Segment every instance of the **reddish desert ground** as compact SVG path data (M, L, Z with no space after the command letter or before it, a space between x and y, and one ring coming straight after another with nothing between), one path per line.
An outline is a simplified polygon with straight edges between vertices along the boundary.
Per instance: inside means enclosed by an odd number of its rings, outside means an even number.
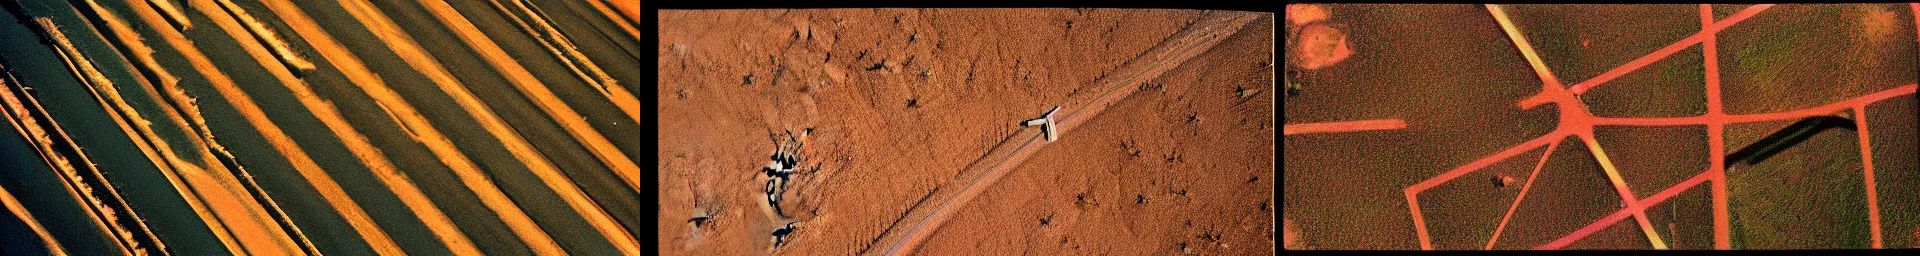
M1177 254L1258 255L1275 252L1274 70L1275 14L1153 9L799 9L795 10L662 10L658 16L659 206L656 248L665 255L818 254L881 254L894 246L887 232L920 223L908 213L939 208L969 167L1006 139L1037 130L1020 124L1070 100L1102 92L1094 83L1208 15L1247 15L1251 21L1183 62L1136 85L1136 91L1049 142L995 183L982 184L977 198L945 208L956 214L928 234L915 253L938 255L1156 255ZM808 134L779 207L786 217L774 215L764 193L770 178L760 170L789 135ZM794 222L785 244L775 248L772 233Z

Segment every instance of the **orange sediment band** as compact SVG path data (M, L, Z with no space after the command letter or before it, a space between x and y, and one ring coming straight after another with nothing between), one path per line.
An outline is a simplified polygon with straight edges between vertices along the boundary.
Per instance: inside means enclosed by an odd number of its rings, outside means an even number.
M430 78L443 90L453 96L463 109L480 121L487 130L506 145L508 150L561 196L591 223L597 220L594 216L605 216L603 211L544 158L460 84L421 47L376 9L372 9L365 5L346 5L356 18L390 46L404 60ZM271 9L285 19L294 30L319 50L324 57L384 107L395 113L389 113L416 134L416 138L424 142L442 141L449 154L459 154L446 137L436 129L427 124L427 120L373 74L361 61L324 31L300 10L289 2L276 0L269 4ZM546 237L545 241L531 240L527 242L543 253L564 253ZM485 174L475 171L470 174L462 174L464 180L471 176L476 181L484 181ZM473 163L449 163L465 165Z
M168 0L145 0L148 4L157 9L165 16L165 21L179 31L183 31L192 27L189 19L181 12L180 7ZM140 3L133 3L134 0L128 0L129 4L137 5Z
M221 8L206 0L192 1L191 7L211 16L215 24L236 40L242 42L241 46L296 96L300 102L340 137L346 145L364 160L381 153L367 142L364 136L353 130L332 104L324 101L303 81L293 75L291 70L275 64L276 60L266 46L246 39L252 37L234 18L217 15ZM461 175L467 186L482 197L482 202L495 211L518 233L538 238L545 238L545 233L532 226L531 222L489 182L475 183L472 175ZM396 191L398 196L415 208L417 214L444 241L448 241L449 249L460 250L463 244L471 245L437 209L433 210L430 202L423 198L408 198L416 195L417 188L412 191ZM467 159L456 151L448 155L449 147L437 147L435 141L422 141L458 174L477 172ZM397 173L388 173L392 166L382 157L370 168L391 185L411 187L411 182L402 182L404 176Z
M242 25L259 41L271 49L275 56L293 72L302 73L314 69L316 65L295 53L287 43L278 34L240 7L234 4L229 0L214 0L221 8L225 10ZM209 11L207 15L213 15Z
M511 83L551 117L560 123L567 133L586 146L590 152L631 187L639 188L639 168L632 160L586 123L586 119L567 106L530 73L503 50L462 15L440 0L423 0L419 3L446 27L463 40L504 75ZM563 173L551 168L551 164L540 164L546 161L534 155L527 159L515 153L516 158L522 158L522 162L530 162L530 168L552 189L561 192L561 196L598 231L623 254L639 254L639 242L619 223L610 217L572 184ZM349 6L348 10L359 15L375 15L379 12L364 0L344 0L341 6ZM532 152L530 145L514 152ZM518 148L515 144L523 146L522 142L511 142L508 148Z
M608 1L615 8L619 9L622 15L637 22L639 18L639 12L640 10L639 1L631 1L605 0L599 0L602 1Z
M94 195L94 190L81 183L80 175L71 162L52 148L55 143L50 135L31 115L26 106L32 99L28 97L17 97L6 79L0 79L0 85L9 88L0 88L0 103L4 104L5 109L0 111L0 115L15 127L16 131L33 145L45 162L59 174L68 193L75 198L75 202L91 212L86 216L98 229L116 239L116 243L111 245L125 252L130 252L122 233L108 223L114 217L108 216L103 217L100 210L110 207ZM39 233L45 232L23 207L9 194L3 194L9 210L18 215ZM51 250L58 252L61 248L50 236L42 234ZM7 193L4 188L0 188L0 193ZM38 109L37 102L31 103ZM62 138L66 139L65 133L61 133ZM58 129L56 125L49 125Z
M227 229L244 248L247 254L268 255L302 255L302 248L294 243L288 235L276 225L270 224L272 220L260 211L258 203L251 201L251 197L243 196L244 192L235 192L233 187L222 186L221 181L209 171L190 163L179 161L173 161L175 169L179 171L179 177L187 183L195 193L199 194L202 201L196 202L206 204L219 219L226 224Z
M176 85L179 79L158 64L152 55L153 51L127 22L111 11L104 8L93 0L86 0L86 7L105 27L98 30L108 30L118 41L110 41L126 56L132 56L140 65L136 66L129 64L126 68L144 74L143 79L134 80L141 85L133 89L146 95L160 107L164 116L182 131L195 131L199 134L186 134L188 148L199 153L200 163L207 165L227 189L242 189L254 201L261 204L281 227L291 234L309 254L319 254L318 250L286 213L258 184L245 169L235 164L233 155L213 139L213 134L200 113L195 101ZM391 241L380 242L388 237L376 228L371 230L361 229L363 239L367 239L372 247L391 246ZM365 216L355 207L339 207L337 200L330 200L349 222L356 221L355 215ZM153 236L143 223L139 228L149 237ZM165 245L155 241L155 246L161 251L166 251ZM314 185L317 189L325 191L325 185ZM377 234L363 234L368 231L381 232ZM166 90L165 97L157 90ZM358 229L364 225L354 225Z
M4 204L7 209L30 228L41 240L51 254L56 255L67 255L60 243L52 237L45 227L40 224L10 192L3 188L0 188L0 204Z
M1398 119L1384 119L1380 120L1374 120L1354 121L1321 123L1299 124L1288 124L1283 127L1284 135L1306 134L1317 133L1331 133L1361 131L1380 130L1388 130L1403 129L1407 126L1405 122Z
M251 179L249 175L234 175L234 170L230 170L215 157L200 136L190 131L203 130L191 128L172 104L158 104L161 109L160 115L167 118L182 131L189 131L183 135L187 140L186 154L199 155L198 159L183 155L153 129L154 124L128 103L119 87L107 79L61 37L55 37L69 53L69 59L77 59L76 65L93 80L90 87L99 101L122 113L145 140L149 146L175 168L167 171L184 171L175 175L187 178L187 184L203 199L225 202L196 201L189 204L207 204L241 241L250 250L279 254L282 250L303 250L313 253L317 251L285 214ZM135 56L145 56L151 50L138 43L138 38L125 31L130 29L115 16L104 12L93 2L87 2L89 8L104 17L109 29L115 31L116 37L134 43L120 42L121 47L127 47ZM147 80L135 80L140 84L131 88L160 103L166 102ZM141 71L131 64L124 64L131 70ZM207 165L212 170L205 170L197 165ZM189 160L202 160L199 164Z
M217 211L209 210L198 191L192 188L176 171L177 162L172 151L167 149L163 141L154 138L147 121L121 101L113 83L101 74L90 60L84 57L49 18L36 18L35 22L42 29L70 71L91 93L104 110L147 160L157 168L196 214L231 251L243 250L242 243L255 244L273 244L271 237L265 240L234 236L228 226L238 223L245 224L249 221L230 214L216 215ZM117 222L110 214L105 221ZM116 229L117 234L126 235L125 230ZM235 204L227 207L240 207ZM139 246L128 246L135 249Z
M512 14L516 12L494 0L489 2L499 11L507 16L524 31L541 43L547 50L564 64L584 82L593 87L635 122L640 122L639 113L640 104L637 98L628 91L596 64L577 49L566 36L551 25L545 13L534 6L529 6L523 1L513 1L516 9L525 16Z
M109 40L126 56L131 56L137 65L128 65L128 69L147 79L137 79L141 86L135 89L142 92L159 105L167 119L183 131L197 131L202 138L190 138L187 142L193 144L191 148L205 148L211 145L204 139L212 137L205 127L205 122L198 115L198 110L183 93L177 93L179 80L158 63L152 56L154 50L145 44L136 32L122 19L114 13L102 7L93 0L86 0L86 8L97 15L93 16L106 24L106 28L96 28L96 30L106 30L116 40ZM164 97L155 89L168 90L168 95L180 97ZM191 114L193 124L189 124L187 118Z
M225 99L279 151L291 161L298 171L316 185L316 189L340 211L361 212L344 193L284 131L270 121L262 110L228 77L213 65L210 60L178 31L160 30L162 36L168 44L179 50ZM327 119L327 115L316 113L356 156L364 162L375 174L386 185L422 220L425 225L452 248L473 247L451 223L449 219L429 202L423 193L394 168L388 160L366 142L366 138L336 119ZM382 246L378 240L387 240L383 232L367 232L377 230L370 219L361 214L345 214L351 224L366 237L375 248L384 255L399 254L389 246ZM149 25L157 26L166 22L158 11L128 0L135 13ZM321 107L309 107L310 111L331 113L331 106Z
M586 0L588 3L624 31L637 39L640 38L640 33L628 19L637 19L637 15L629 16L623 14L609 7L607 3L603 3L604 0ZM625 6L617 6L617 8L625 8ZM634 10L639 9L635 6Z
M634 187L639 187L639 167L624 153L614 146L600 133L589 125L582 116L562 101L541 82L484 34L474 25L444 1L421 1L424 7L497 70L524 95L556 122L560 124L575 140L583 144L597 158L625 182ZM363 0L344 1L343 5L364 5L369 11L374 9ZM639 245L635 242L629 246L637 254ZM357 8L349 7L350 11Z

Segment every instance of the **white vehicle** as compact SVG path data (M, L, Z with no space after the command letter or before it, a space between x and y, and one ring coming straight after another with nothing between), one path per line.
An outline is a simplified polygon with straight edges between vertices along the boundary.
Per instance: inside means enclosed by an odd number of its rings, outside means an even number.
M1034 119L1028 120L1023 123L1026 126L1040 126L1043 132L1045 133L1047 141L1051 142L1057 139L1058 133L1054 117L1054 115L1061 107L1055 106L1044 114L1043 117Z

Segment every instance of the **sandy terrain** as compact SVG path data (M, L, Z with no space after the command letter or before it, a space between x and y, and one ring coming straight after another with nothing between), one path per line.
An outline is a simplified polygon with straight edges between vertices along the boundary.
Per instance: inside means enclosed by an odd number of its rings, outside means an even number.
M1204 13L1196 10L1040 9L1007 10L833 9L805 10L661 11L659 36L660 204L657 248L667 255L879 253L887 248L877 238L895 225L914 225L901 216L914 208L940 205L925 199L943 186L992 147L1024 128L1020 124L1073 96L1094 93L1090 83L1165 40ZM932 234L918 252L933 254L1260 254L1274 251L1272 112L1274 15L1264 14L1206 52L1140 86L1140 90L1051 143L969 203L951 208L959 213ZM760 173L780 136L813 129L800 152L799 166L779 206L785 217L774 215L763 192L769 177ZM797 226L785 244L774 250L771 233L790 222Z

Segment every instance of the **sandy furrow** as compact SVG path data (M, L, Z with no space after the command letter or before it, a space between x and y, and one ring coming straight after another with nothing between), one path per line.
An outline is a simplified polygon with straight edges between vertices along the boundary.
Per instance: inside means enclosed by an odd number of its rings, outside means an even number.
M224 157L231 159L232 155L216 141L212 141L213 136L192 98L177 86L178 78L169 74L151 56L152 51L126 22L110 11L104 9L92 0L88 0L87 4L99 18L107 23L118 40L149 72L159 79L161 89L167 91L167 100L162 100L155 95L155 101L174 103L193 123L193 129L200 131L201 146L216 151ZM402 254L398 247L344 191L340 186L302 151L296 146L289 149L275 148L285 155L299 173L322 195L323 199L351 225L364 241L380 253L387 255ZM185 126L180 113L169 113L171 118ZM209 159L206 163L214 163L218 160Z
M185 161L171 160L175 165L175 170L179 170L179 177L187 183L192 190L201 195L202 201L193 202L209 205L213 212L218 215L220 220L226 222L229 231L244 247L246 253L261 255L302 255L303 250L276 225L269 224L267 220L262 220L264 213L253 210L249 201L245 201L245 197L232 192L225 187L218 185L222 181L217 180L204 169Z
M170 0L146 0L147 3L161 12L169 23L177 30L183 31L192 27L189 19L180 10L181 7L178 6ZM142 4L129 1L129 5L140 6Z
M139 62L139 66L128 65L128 69L144 74L136 81L140 83L137 89L158 105L167 119L183 131L197 131L197 134L186 134L186 138L192 149L200 154L199 164L208 166L222 186L230 190L242 190L254 204L261 204L284 230L290 233L308 253L319 254L318 249L286 212L257 182L245 168L229 163L237 163L233 155L216 141L193 99L187 96L177 85L179 79L172 75L152 57L153 49L146 45L129 24L114 13L102 7L93 0L86 0L86 7L106 28L96 30L108 30L117 41L108 41L124 54L121 63ZM374 229L378 233L372 236L362 235L363 239L386 239L384 232ZM151 232L143 224L142 230L151 237ZM137 61L124 61L125 56L131 56ZM163 97L157 90L165 90L168 97ZM336 211L343 209L359 210L356 208L340 208L335 206ZM347 217L353 213L342 213ZM379 244L370 240L368 244ZM242 175L233 175L236 171Z
M523 1L513 1L514 8L525 16L512 14L516 12L501 4L499 0L494 0L489 3L508 17L526 33L541 43L549 52L559 59L584 82L592 86L635 122L640 122L639 115L640 104L637 98L623 87L602 69L585 56L567 37L551 24L546 14L535 7L529 6ZM630 184L636 188L638 184Z
M185 182L186 187L201 197L189 204L206 204L242 245L255 252L281 253L303 247L293 240L306 240L283 230L281 224L284 220L270 213L268 208L273 206L263 204L223 166L216 166L211 170L200 166L214 161L191 162L189 157L178 155L171 144L157 134L152 127L153 123L146 119L122 98L115 85L107 81L98 72L89 70L94 75L100 78L92 88L97 100L116 109L131 121L115 120L122 122L132 122L143 138L149 150L153 150L173 168L168 170ZM210 154L202 148L196 152L203 156L199 160L209 160Z
M525 212L512 202L474 162L456 148L451 141L427 123L425 119L402 101L398 104L383 104L401 111L394 114L403 118L402 125L424 137L414 137L415 140L422 143L445 164L452 169L465 186L472 190L488 208L496 212L500 217L519 237L536 251L544 255L565 255L546 232L542 231ZM327 113L315 113L326 120L348 126L340 115L302 80L293 76L290 70L269 68L282 83L291 89L304 105L310 108L325 107ZM214 22L236 39L243 41L250 36L233 20L216 17ZM242 43L254 57L264 65L270 65L273 61L263 46L257 43L246 42ZM192 2L191 7L211 15L218 8L209 0L197 0ZM391 97L397 100L398 95L389 90L369 91L369 96L377 99Z
M182 99L177 97L164 98L153 88L176 89L179 79L164 68L152 57L153 49L147 46L124 20L101 7L94 0L86 0L87 8L96 15L92 16L107 24L105 29L97 28L95 30L105 30L112 34L114 40L109 40L124 56L131 56L138 66L129 65L128 69L133 70L147 79L135 80L141 84L140 90L161 107L168 120L183 131L198 131L200 137L189 136L188 143L192 143L194 148L207 148L209 143L205 138L211 138L211 134L206 130L204 120L199 119L197 107L187 104L179 104L181 108L176 108L176 104L167 104ZM188 118L181 113L186 111L193 118L196 125L188 125Z
M95 99L148 160L167 178L173 188L187 201L188 205L231 251L240 251L250 247L275 245L273 239L258 228L250 229L232 226L252 226L256 224L242 219L247 212L242 205L218 205L212 206L206 205L200 194L203 190L190 186L177 171L171 150L158 150L164 142L152 137L152 130L147 125L151 123L139 117L137 113L123 104L117 107L101 96L100 90L107 90L106 94L115 95L111 82L98 72L90 61L78 55L79 52L49 18L39 18L35 20L55 43L56 52L61 55L72 74L90 90ZM235 231L253 231L252 233L236 234ZM141 125L129 124L129 120Z
M5 85L8 81L0 78L0 85L8 88L0 88L0 99L7 106L5 118L16 127L16 131L34 143L42 158L58 172L63 179L67 192L75 198L78 204L95 213L88 216L95 226L107 234L118 238L121 234L111 227L98 214L107 206L94 196L93 191L80 183L80 177L71 162L52 148L54 141L30 114L21 98L16 96L10 86ZM31 225L37 226L37 222L33 221L26 213L24 209L14 210ZM15 208L18 203L7 193L6 200L9 208ZM129 251L122 238L122 243L114 243L113 246L123 252ZM58 245L49 238L48 247L58 250ZM36 232L44 234L44 228L36 228ZM62 139L68 138L61 132ZM39 109L36 101L32 103ZM5 193L4 189L0 189L0 193ZM90 166L91 162L84 162Z
M627 155L616 148L602 135L588 124L582 116L564 103L541 82L484 34L473 24L444 1L429 1L420 2L434 16L507 78L511 83L577 140L587 147L591 153L629 184L638 184L639 168ZM343 0L342 4L350 11L357 9L374 10L371 4L364 0ZM638 242L630 243L616 240L615 244L628 251L638 252ZM619 229L618 225L606 226L596 222L596 227L607 233L606 229Z
M629 19L638 21L640 8L638 0L629 1L611 0L586 0L590 2L595 1L608 1L615 7L621 10L622 14L624 15Z
M272 51L289 69L297 74L301 74L313 70L315 64L293 52L290 46L274 31L268 28L254 17L238 6L227 0L217 0L216 3L234 17L249 31L254 35L255 39L269 46Z
M525 0L515 1L521 8L529 13L529 18L535 20L546 32L549 40L554 41L557 46L553 47L565 51L565 55L577 61L593 74L601 82L595 83L605 95L635 122L641 122L639 115L640 104L638 99L615 79L596 64L583 53L579 49L569 38L551 23L551 17L538 7L529 5Z
M308 109L314 112L357 158L361 159L388 188L438 237L451 248L473 248L472 244L452 223L410 180L396 170L391 162L382 155L377 148L372 147L365 137L346 124L330 104L319 102L320 106L309 105ZM279 151L288 158L302 175L315 182L332 183L330 177L324 175L324 171L280 128L269 120L261 108L227 76L211 63L210 59L178 31L162 30L161 34L168 44L185 56L222 96L228 102ZM158 12L146 6L127 0L134 11L150 26L157 27L166 22ZM344 190L340 190L337 184L331 188L315 184L323 195L337 193L344 198ZM324 196L331 200L335 196ZM258 50L253 47L250 52Z
M166 251L166 245L155 237L142 218L135 214L117 190L109 184L103 184L102 188L107 197L103 200L85 180L89 176L96 182L105 183L106 179L91 160L76 147L71 149L79 160L79 168L85 168L87 176L83 176L79 169L71 161L54 149L54 145L66 145L74 147L72 138L50 118L46 116L47 111L37 100L27 95L23 88L16 97L12 87L0 88L0 95L13 113L7 117L19 128L22 135L30 139L41 152L43 160L58 172L70 194L82 205L91 210L96 215L88 215L104 232L117 237L129 237L133 235L129 230L109 228L107 221L113 221L116 228L127 224L117 222L131 222L130 225L137 226L144 236L141 240L149 241L156 250ZM129 248L138 248L138 241L122 241L115 246L125 252ZM46 118L47 126L53 128L51 134L42 127L31 113L40 113L41 118ZM0 84L6 84L8 79L17 80L10 73L0 80ZM116 212L125 212L130 217L123 219L116 217ZM58 135L59 141L54 141L53 135Z
M457 159L465 163L449 163L450 166L469 166L464 168L456 167L456 173L471 184L477 181L492 187L493 182L452 145L451 141L416 110L380 79L344 46L337 42L290 1L267 1L270 9L279 16L326 59L371 97L417 139L425 143L444 158ZM460 85L451 83L451 76L430 76L436 83L456 97L464 109L481 121L488 131L505 142L516 157L538 173L544 170L558 173L547 161L495 117L489 109L475 99ZM421 65L438 65L408 38L403 42L396 42L398 28L374 10L372 14L356 13L355 17L390 44L405 44L395 50L410 64L420 69ZM509 225L539 253L565 254L554 241L539 230L530 219L523 219L526 223L515 223L523 220L508 220ZM484 198L497 198L507 205L512 205L497 188L492 192L477 193ZM556 187L564 197L566 189L579 190L562 177L564 188ZM523 213L513 213L516 219L525 218ZM542 174L551 186L554 181ZM572 203L574 198L566 197Z
M235 196L249 204L260 205L278 226L278 232L284 232L294 241L296 246L304 250L305 254L320 255L320 251L286 212L258 183L246 169L238 164L237 160L232 159L230 154L223 159L208 152L202 147L202 156L200 160L207 165L206 171L229 192L235 193Z
M63 256L67 255L60 243L54 239L44 226L39 223L24 207L13 195L3 188L0 188L0 204L4 204L5 208L28 226L42 241L50 253L54 255Z
M342 3L347 10L379 38L384 41L411 66L425 74L452 97L491 134L500 140L512 154L566 201L568 205L592 225L606 238L624 253L639 254L638 241L565 175L543 156L524 138L520 136L473 94L462 85L421 46L382 13L363 1L357 4ZM317 27L313 21L293 8L292 4L283 0L273 0L276 12L281 13L301 35L314 43L330 61L334 61L356 82L371 91L383 91L386 97L374 96L405 104L368 71L365 66ZM637 177L622 175L637 190Z
M251 242L269 242L276 246L300 248L310 253L317 253L311 244L271 198L265 195L249 175L237 175L213 155L202 138L192 133L184 134L190 145L189 154L197 154L199 162L189 161L195 156L183 156L154 130L153 123L145 118L125 99L118 86L107 79L94 66L84 65L87 75L97 80L93 83L94 95L104 103L110 102L134 122L142 135L171 163L175 164L177 170L190 170L179 174L190 178L188 184L204 198L226 202L214 204L215 213L220 214L222 220L239 229L235 230L260 239ZM171 105L158 103L165 102L145 79L136 79L137 85L132 88L150 97L161 108L160 112L182 131L194 131ZM120 63L129 69L138 70L118 54L114 63ZM76 51L73 58L85 63L90 62ZM202 183L192 182L196 176L205 178ZM94 36L105 38L96 31L90 29ZM62 43L67 44L62 36Z
M626 15L617 12L611 8L609 8L607 3L603 3L602 0L585 0L592 6L624 31L635 38L641 38L640 33L629 20ZM634 17L633 19L637 19L637 14ZM633 9L639 9L636 7Z

